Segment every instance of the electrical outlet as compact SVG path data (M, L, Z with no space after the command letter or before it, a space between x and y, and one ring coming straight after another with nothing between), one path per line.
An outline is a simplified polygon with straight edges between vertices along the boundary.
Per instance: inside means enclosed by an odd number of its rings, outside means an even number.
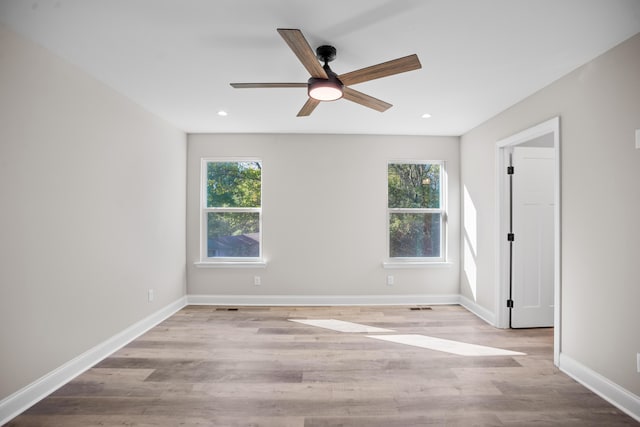
M257 286L261 285L261 277L259 276L254 276L254 285Z
M390 286L394 285L394 276L390 275L388 275L387 278L387 285Z
M637 372L640 373L640 353L637 353Z
M149 289L148 292L148 302L153 302L154 300L154 291L153 289Z

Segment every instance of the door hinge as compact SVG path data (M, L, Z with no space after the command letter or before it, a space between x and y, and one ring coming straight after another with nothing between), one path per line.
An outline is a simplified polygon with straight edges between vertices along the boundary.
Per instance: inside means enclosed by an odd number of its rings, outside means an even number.
M507 302L507 308L512 308L514 307L514 303L512 299L508 299Z
M507 238L507 239L509 242L513 242L515 239L515 237L514 233L508 233Z
M514 166L508 166L507 169L507 174L509 175L513 175L514 173Z

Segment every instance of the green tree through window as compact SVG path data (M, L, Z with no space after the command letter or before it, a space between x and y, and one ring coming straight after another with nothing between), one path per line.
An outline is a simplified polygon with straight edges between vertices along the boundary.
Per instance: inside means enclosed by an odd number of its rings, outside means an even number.
M442 241L443 215L444 211L442 205L442 163L389 163L388 168L388 200L389 254L390 258L442 258Z
M255 258L260 257L261 249L260 219L261 215L261 177L262 167L260 161L206 161L206 206L204 210L206 227L206 257L211 258Z

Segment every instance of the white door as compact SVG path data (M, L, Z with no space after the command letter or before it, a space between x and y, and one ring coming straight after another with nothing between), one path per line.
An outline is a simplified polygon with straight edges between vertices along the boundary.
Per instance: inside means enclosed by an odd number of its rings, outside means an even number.
M513 307L511 317L511 323L513 328L534 327L546 327L553 326L554 306L554 148L514 147L513 152L513 232L515 236L513 244L513 283L512 293Z

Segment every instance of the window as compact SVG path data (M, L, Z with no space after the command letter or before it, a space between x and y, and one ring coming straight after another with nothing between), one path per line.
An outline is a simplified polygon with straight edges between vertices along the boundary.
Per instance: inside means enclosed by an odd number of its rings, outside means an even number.
M261 257L261 204L262 166L260 161L254 160L231 161L227 160L222 161L203 159L202 166L202 196L201 259L205 261L258 261Z
M446 215L444 199L445 190L444 175L444 163L440 161L434 162L396 163L389 163L387 175L388 187L388 226L389 258L396 261L404 259L408 261L445 261L445 233Z

